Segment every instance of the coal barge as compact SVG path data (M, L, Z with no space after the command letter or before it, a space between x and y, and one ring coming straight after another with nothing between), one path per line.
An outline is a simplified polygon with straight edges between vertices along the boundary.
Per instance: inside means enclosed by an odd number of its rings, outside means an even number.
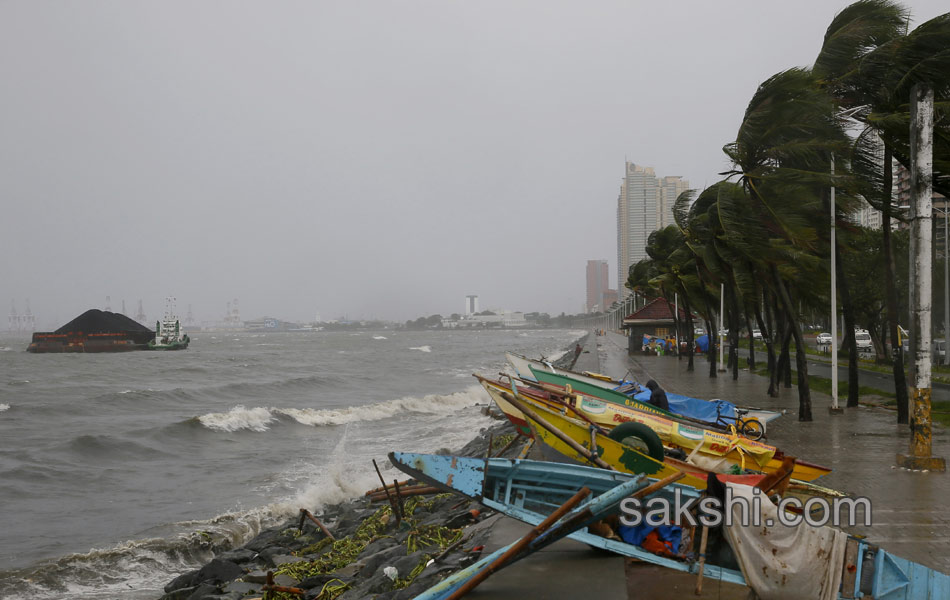
M34 353L63 353L120 352L149 349L149 343L155 339L156 332L122 314L90 309L53 332L35 332L27 351Z

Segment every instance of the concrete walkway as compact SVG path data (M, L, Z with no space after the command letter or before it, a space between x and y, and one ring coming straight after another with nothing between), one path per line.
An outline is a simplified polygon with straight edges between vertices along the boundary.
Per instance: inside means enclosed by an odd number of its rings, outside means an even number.
M627 355L626 337L609 332L604 336L595 337L603 373L618 377L629 371L639 382L653 378L667 391L704 399L721 398L740 404L775 410L788 410L787 415L769 424L767 441L789 454L832 467L835 471L815 482L845 492L852 496L866 496L872 502L872 526L845 528L853 533L865 535L873 542L900 556L950 574L950 515L943 504L950 498L950 473L909 472L895 467L896 454L908 452L910 435L907 425L896 425L896 413L885 409L862 407L846 409L844 414L833 416L828 413L830 396L812 391L812 422L798 422L798 388L782 389L778 398L767 397L768 380L743 369L735 382L727 372L711 379L705 357L696 357L694 372L687 372L687 359L667 356ZM946 428L935 425L933 447L935 455L950 458L950 437Z

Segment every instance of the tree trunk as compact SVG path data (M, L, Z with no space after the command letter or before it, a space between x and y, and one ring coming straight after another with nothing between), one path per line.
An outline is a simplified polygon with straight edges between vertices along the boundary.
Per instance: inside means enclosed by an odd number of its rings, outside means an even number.
M789 347L791 336L784 313L777 305L774 310L776 316L777 328L780 332L780 351L776 366L774 377L776 392L780 381L784 380L784 387L791 387L790 374L790 352Z
M773 339L773 332L767 324L762 315L762 309L758 301L754 308L754 315L761 331L767 348L768 363L768 370L770 382L769 388L767 393L771 397L777 396L777 391L774 386L772 374L775 367L774 360ZM765 303L767 311L767 303Z
M848 392L847 407L857 407L859 386L858 379L858 356L855 335L855 323L853 306L847 283L847 279L840 253L840 241L835 246L834 251L836 252L838 292L841 298L841 304L844 317L846 330L849 334L845 338L848 343L849 360L848 373Z
M673 317L674 327L673 338L676 345L674 351L676 356L680 358L679 348L678 344L680 328L679 316L678 313L677 306L674 302L674 304L671 308L671 313ZM675 292L673 297L676 298ZM669 302L667 299L667 305Z
M739 364L738 350L740 317L738 302L738 287L733 287L728 294L729 303L730 323L729 335L730 343L730 359L733 376L733 380L738 380Z
M711 323L708 319L706 322L706 326L707 334L709 338L708 342L708 358L710 366L709 375L710 378L717 378L717 365L715 341L716 337L715 320L714 316Z
M776 266L772 266L773 277L775 281L779 299L785 310L796 345L796 363L798 371L799 411L799 421L812 421L810 390L808 379L807 362L804 342L799 321L793 308L793 304Z
M777 368L775 352L775 345L778 340L779 333L777 325L773 319L769 299L767 293L763 292L762 296L765 313L764 320L761 314L761 310L757 305L756 310L756 315L760 322L760 327L764 325L763 331L768 333L762 333L766 340L768 359L767 367L770 381L767 394L771 397L778 397L777 378Z
M695 329L688 297L684 293L684 308L686 313L687 327L687 357L688 359L687 372L694 372L694 334Z
M755 372L755 342L751 317L747 309L744 312L747 328L749 335L749 340L750 346L749 351L748 366L751 372ZM760 333L762 330L760 327Z
M884 183L882 195L882 210L883 246L885 257L885 280L887 316L890 328L890 339L893 355L893 374L897 407L897 423L906 424L909 420L909 403L907 386L904 369L904 362L902 345L898 336L898 312L897 291L895 285L895 267L891 237L891 222L892 150L890 145L885 139L883 160L884 166Z

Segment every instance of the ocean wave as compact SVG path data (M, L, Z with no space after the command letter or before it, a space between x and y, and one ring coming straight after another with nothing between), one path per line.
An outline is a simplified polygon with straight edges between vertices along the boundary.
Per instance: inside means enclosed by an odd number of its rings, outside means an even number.
M138 598L157 597L163 594L162 587L179 574L198 567L212 559L215 555L240 545L271 523L264 523L258 510L244 515L224 515L207 521L177 524L172 528L180 531L165 537L154 537L121 543L111 548L93 549L86 553L72 554L23 569L0 573L0 596L7 598L27 598L42 600L74 597L103 599L112 598Z
M109 548L97 548L85 553L72 554L14 571L0 571L0 598L29 598L35 600L48 600L72 597L102 600L117 598L156 598L163 594L163 586L182 573L201 567L217 555L242 545L267 528L277 525L298 514L301 506L305 506L318 515L328 506L362 495L368 489L377 485L375 472L365 468L354 474L342 441L332 455L328 470L323 472L308 486L293 496L263 506L241 511L229 511L209 519L184 521L155 527L143 532L143 539L126 541Z
M8 385L13 386L17 386L30 384L30 380L16 380L8 382Z
M10 409L10 406L11 405L3 403L5 404L0 404L0 412L2 412L6 411Z
M126 389L115 392L110 392L99 397L105 399L118 396L125 400L132 396L154 397L163 400L173 400L185 402L192 402L206 398L236 400L243 398L255 399L267 395L272 395L275 391L308 392L320 388L330 387L346 379L333 375L324 376L316 375L274 381L229 383L211 386L187 388L182 387L160 390L150 388L142 389Z
M426 345L418 347L410 347L409 349L413 350L417 350L428 353L432 351L430 346Z
M357 422L375 421L390 418L409 412L425 414L438 414L472 405L487 400L484 390L479 386L470 386L467 390L447 395L432 394L421 397L406 397L375 404L337 409L276 409L276 412L289 416L301 424L313 426L340 425Z
M258 432L262 432L269 429L268 425L277 419L267 408L257 407L248 409L241 405L233 407L228 413L211 413L197 417L200 423L209 429L226 432L233 432L245 429Z
M281 416L285 416L300 424L310 426L333 426L359 422L369 422L387 419L407 413L426 414L440 414L487 401L484 390L479 386L470 386L467 390L447 395L432 394L421 397L406 397L374 404L336 409L259 407L249 408L242 406L236 406L226 413L210 413L196 418L200 424L209 429L225 432L233 432L246 429L257 432L265 432Z
M157 449L138 442L106 435L79 435L63 445L63 449L67 451L70 456L89 457L95 457L101 460L125 460L131 457L148 457L153 458L158 455L167 455L167 453Z
M383 336L373 336L373 339L376 340L384 340L388 339L387 337Z
M1 348L0 346L0 352L8 352L14 350L10 347L6 346L2 346Z

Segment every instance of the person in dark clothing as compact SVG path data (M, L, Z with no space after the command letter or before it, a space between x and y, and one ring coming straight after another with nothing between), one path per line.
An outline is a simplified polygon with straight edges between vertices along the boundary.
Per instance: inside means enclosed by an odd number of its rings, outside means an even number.
M646 383L646 387L651 390L651 396L648 402L649 403L663 410L670 410L666 393L655 381L651 379Z

